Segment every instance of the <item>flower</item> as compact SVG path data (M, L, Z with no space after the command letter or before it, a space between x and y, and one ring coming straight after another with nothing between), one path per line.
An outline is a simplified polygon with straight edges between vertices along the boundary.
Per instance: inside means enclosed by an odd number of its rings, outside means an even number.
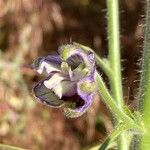
M77 46L73 44L67 44L69 45L64 45L60 47L58 51L60 55L50 55L45 57L41 57L34 61L32 65L33 69L37 71L40 74L42 74L46 76L46 78L35 85L33 89L33 92L38 101L51 107L57 108L62 107L65 115L72 118L81 116L89 107L92 103L95 95L96 93L96 86L94 80L94 75L96 70L95 65L95 60L94 55L91 51L87 52L84 51L84 50Z

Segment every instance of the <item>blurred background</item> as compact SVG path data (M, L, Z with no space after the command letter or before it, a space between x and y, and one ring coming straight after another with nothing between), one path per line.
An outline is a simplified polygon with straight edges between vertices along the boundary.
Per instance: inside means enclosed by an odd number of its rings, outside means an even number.
M86 114L79 118L75 119L68 119L64 117L61 110L48 108L36 102L32 94L32 86L42 78L35 72L28 67L36 57L55 53L60 45L69 43L73 41L86 45L90 47L103 57L107 57L107 46L106 1L104 0L0 0L0 143L7 144L34 150L74 150L87 149L103 141L107 133L109 133L113 127L111 114L109 112L98 96L91 107ZM144 18L144 10L145 0L120 0L120 14L121 36L121 46L124 92L124 98L128 106L132 109L136 109L137 105L137 98L136 100L139 75L139 58L141 57L142 49Z

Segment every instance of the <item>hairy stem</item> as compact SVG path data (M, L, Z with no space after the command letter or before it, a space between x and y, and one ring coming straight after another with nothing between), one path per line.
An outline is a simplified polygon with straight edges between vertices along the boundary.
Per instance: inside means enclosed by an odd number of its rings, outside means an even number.
M119 1L117 0L107 0L108 19L108 39L109 53L109 60L110 66L112 69L112 76L110 79L110 83L112 91L113 98L114 98L117 104L119 109L123 110L123 104L124 106L123 97L122 84L121 75L121 71L120 54L120 48L119 25ZM120 150L127 150L128 148L128 144L127 146L128 141L126 140L128 140L125 135L127 133L122 133L120 136L118 141ZM120 121L117 117L116 119L116 123L118 123Z
M118 119L121 120L127 128L139 130L137 131L141 131L142 130L141 127L136 124L134 120L132 120L128 115L127 117L126 113L119 108L118 107L116 103L112 97L111 96L101 77L96 71L95 78L95 80L99 94L102 96L104 102L116 118L120 118Z
M144 43L143 47L144 53L143 51L142 67L142 71L140 83L139 99L140 99L139 109L143 117L143 120L145 125L146 131L146 133L141 136L139 144L139 149L142 150L149 150L150 148L150 0L147 0L147 5L146 10L147 8L146 15L146 23L145 30Z

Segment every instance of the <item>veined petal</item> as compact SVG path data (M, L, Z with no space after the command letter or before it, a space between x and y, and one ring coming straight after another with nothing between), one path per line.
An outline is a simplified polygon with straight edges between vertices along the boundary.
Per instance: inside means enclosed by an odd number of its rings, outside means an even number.
M51 107L57 107L55 108L60 107L64 104L64 101L59 99L52 90L49 90L49 89L45 87L44 83L43 82L45 81L42 81L38 83L33 89L34 94L38 101L42 103Z
M60 67L61 60L59 56L55 55L51 55L53 56L41 57L35 60L33 64L32 65L33 69L35 69L38 73L42 74L42 73L47 75L54 71L60 72L61 68Z

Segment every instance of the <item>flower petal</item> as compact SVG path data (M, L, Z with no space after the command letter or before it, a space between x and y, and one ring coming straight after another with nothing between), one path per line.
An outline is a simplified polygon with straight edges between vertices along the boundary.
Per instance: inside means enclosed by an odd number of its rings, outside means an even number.
M79 108L83 106L84 105L84 101L78 94L77 96L77 92L75 95L68 97L64 96L61 98L65 101L64 110L63 108L64 112L64 115L69 118L73 118L81 116L83 113L79 111L77 111L77 108Z
M60 84L60 82L66 79L68 79L60 73L55 73L55 74L48 78L44 81L44 85L49 89L51 90L51 89L59 84Z
M72 118L81 116L82 114L86 112L86 111L90 106L92 103L94 99L94 97L96 93L96 87L94 82L94 78L92 74L91 76L84 78L78 82L77 87L77 93L80 97L80 99L81 97L80 102L82 98L83 102L84 101L83 105L79 105L81 106L74 108L76 109L70 108L68 108L64 109L65 114L67 117L71 117Z
M47 75L54 71L58 71L59 73L60 69L60 66L61 60L59 56L55 55L50 55L52 56L43 57L39 57L41 58L36 59L32 65L32 68L36 70L38 73L42 74L42 73Z
M73 105L73 107L75 107L75 108L68 107L65 107L64 110L64 115L69 118L74 118L79 117L84 114L91 105L94 99L95 93L90 93L92 94L88 94L90 95L88 96L86 101L84 101L84 105L79 107L77 107L77 108Z
M76 82L66 81L62 81L62 82L53 88L53 90L57 96L61 99L63 95L64 96L71 96L75 94L77 90L77 89L76 85L77 87Z
M42 103L51 107L61 107L64 103L64 101L59 99L58 96L56 96L52 90L49 90L49 89L45 87L44 83L43 82L45 81L42 81L38 83L33 89L34 94L38 101Z
M78 117L85 113L92 103L94 99L96 92L96 87L94 82L94 78L93 75L91 75L89 76L85 78L84 78L78 82L77 87L77 94L78 96L79 97L75 96L73 101L71 97L70 100L70 102L74 102L76 104L69 106L71 107L66 107L64 108L64 112L65 116L70 117L68 118L73 118ZM69 101L69 96L67 100L63 98L62 98L65 102L68 101Z

